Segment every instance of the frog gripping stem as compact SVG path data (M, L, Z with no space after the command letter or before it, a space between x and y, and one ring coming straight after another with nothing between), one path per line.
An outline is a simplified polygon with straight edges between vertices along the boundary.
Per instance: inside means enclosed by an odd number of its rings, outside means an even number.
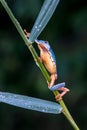
M51 86L48 88L52 91L58 90L63 92L62 93L57 95L56 97L55 97L57 101L60 100L62 100L62 98L66 93L70 91L70 90L65 87L65 82L61 83L60 83L56 85L52 86Z
M24 32L27 38L29 38L30 34L30 33L25 30L27 29L24 29Z

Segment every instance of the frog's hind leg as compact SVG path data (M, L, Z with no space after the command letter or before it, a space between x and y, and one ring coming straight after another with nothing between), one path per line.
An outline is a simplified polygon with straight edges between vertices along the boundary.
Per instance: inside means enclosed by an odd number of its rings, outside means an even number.
M63 92L60 93L62 94L59 94L55 97L57 101L62 99L62 98L66 93L70 91L69 89L65 87L65 82L62 83L52 86L51 85L49 89L52 91L58 90Z
M55 81L57 78L57 74L55 73L56 74L52 74L50 78L51 78L51 82L49 82L51 83L47 82L48 84L48 88L51 89L51 86L54 86Z

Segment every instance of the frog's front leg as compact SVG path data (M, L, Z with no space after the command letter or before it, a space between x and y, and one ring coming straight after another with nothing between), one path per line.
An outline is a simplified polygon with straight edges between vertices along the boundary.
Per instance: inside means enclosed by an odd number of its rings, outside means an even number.
M24 32L27 38L29 38L30 34L30 33L25 30L27 29L24 29ZM39 56L38 61L39 59L41 63L42 62L42 58L40 57ZM37 63L37 59L35 59L34 59L37 65L39 65Z
M24 29L24 32L27 38L29 38L30 34L30 33L25 30L27 29Z

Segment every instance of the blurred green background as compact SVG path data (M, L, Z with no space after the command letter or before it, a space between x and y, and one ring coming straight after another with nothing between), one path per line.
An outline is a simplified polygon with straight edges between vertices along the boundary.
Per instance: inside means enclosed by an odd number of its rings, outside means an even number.
M87 94L87 65L86 67L87 61L87 2L84 0L61 0L53 16L48 24L44 30L38 38L41 39L48 40L54 51L56 56L58 73L59 79L57 82L61 82L65 81L67 87L71 90L66 96L65 94L64 100L68 107L74 118L81 130L87 130L87 100L86 102ZM36 65L27 47L14 26L1 4L0 5L0 91L4 91L31 96L48 100L55 101L54 96L48 89L45 79ZM58 115L46 114L38 112L25 110L25 109L15 107L1 103L0 106L0 130L54 130L52 129L59 130L72 130L72 128L67 120L62 114ZM23 29L30 31L39 12L42 4L44 0L6 0L13 13L20 23ZM39 54L36 44L35 46L35 47Z

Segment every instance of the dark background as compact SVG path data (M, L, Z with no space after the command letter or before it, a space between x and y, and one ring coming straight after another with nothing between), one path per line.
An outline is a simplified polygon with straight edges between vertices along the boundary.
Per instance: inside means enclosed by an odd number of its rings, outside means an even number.
M64 100L68 107L74 118L81 130L87 130L87 100L86 102L87 94L87 37L87 2L84 0L61 0L53 16L48 24L44 30L38 38L41 39L48 40L54 51L56 56L58 72L59 80L56 82L61 82L65 81L67 87L71 90L66 96L65 94ZM1 4L0 5L0 91L4 91L31 96L48 100L55 101L54 96L48 89L46 82L40 71L34 62L33 58L24 42L17 31ZM15 107L1 103L0 106L0 130L58 130L73 130L73 129L67 120L62 114L58 115L39 113L41 112L30 111L20 108ZM23 29L30 31L38 14L42 4L43 0L7 0L7 2L15 16L17 18Z

